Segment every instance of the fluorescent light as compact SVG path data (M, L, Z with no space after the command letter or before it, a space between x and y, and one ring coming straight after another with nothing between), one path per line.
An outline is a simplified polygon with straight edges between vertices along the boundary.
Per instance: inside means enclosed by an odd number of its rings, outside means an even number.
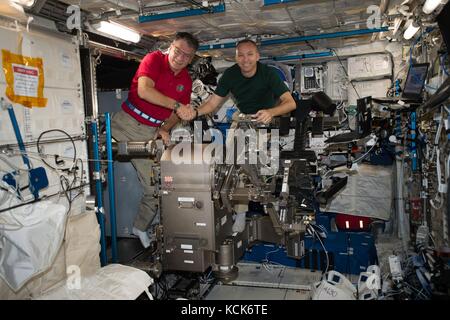
M411 22L408 27L404 33L404 39L408 40L412 38L417 32L420 28L420 26L414 21L409 20L411 21Z
M99 31L107 34L124 40L136 43L139 42L141 37L140 34L122 25L116 23L104 21L101 21L100 23L93 25L94 28Z
M34 5L35 0L13 0L13 2L14 2L21 5L26 7L30 7Z
M429 14L433 12L439 5L441 2L441 0L426 0L423 7L423 11L425 14Z

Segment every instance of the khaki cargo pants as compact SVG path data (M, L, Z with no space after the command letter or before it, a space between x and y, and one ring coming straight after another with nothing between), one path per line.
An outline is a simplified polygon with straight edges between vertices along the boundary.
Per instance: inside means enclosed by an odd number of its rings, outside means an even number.
M134 221L134 227L142 231L146 231L157 214L158 200L153 196L154 190L154 186L152 186L152 167L153 161L149 159L133 159L131 161L137 172L137 175L143 190L143 194L137 214ZM111 124L112 134L113 138L119 142L128 141L147 141L155 138L158 127L152 127L140 123L128 114L122 110L113 115Z

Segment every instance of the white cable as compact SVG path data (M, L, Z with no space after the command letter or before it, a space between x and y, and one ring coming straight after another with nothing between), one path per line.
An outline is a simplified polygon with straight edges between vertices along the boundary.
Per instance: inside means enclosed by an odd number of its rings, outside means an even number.
M432 161L431 155L432 157L432 151L434 147L430 147L430 145L431 144L427 143L425 149L426 147L425 153L425 157L427 161Z
M16 182L16 186L9 185L9 184L2 180L0 180L0 182L3 186L4 189L7 189L8 193L7 194L15 195L9 199L11 204L11 202L14 197L15 197L24 202L24 200L19 191L20 189L19 181ZM3 204L3 200L1 200L0 203L0 208ZM8 173L6 171L0 170L0 172ZM10 204L8 205L9 207L10 205ZM6 199L5 202L7 201Z
M441 193L446 193L447 191L447 184L442 182L442 175L440 161L440 150L441 149L437 148L436 153L436 169L438 184L438 192ZM445 164L445 171L448 172L448 170L447 161Z
M439 124L435 138L434 145L436 146L438 144L440 137L443 126L442 113L441 111L441 119L439 120Z
M448 115L450 115L450 109L446 106L445 105L443 106Z
M428 160L432 161L434 157L436 150L438 146L439 140L440 138L443 125L443 109L441 108L440 118L438 127L435 138L434 142L434 146L433 146L431 158Z
M431 240L433 244L434 248L436 248L436 244L434 238L431 233L430 231L429 233L428 233Z
M448 238L448 230L447 211L443 209L442 214L442 219L443 237L446 241ZM449 169L450 165L449 163L450 159L450 155L448 155L446 160L445 163L445 170L444 181L442 189L445 189L445 192L442 193L447 193L448 184L447 183L449 176ZM446 199L447 202L450 199Z
M53 157L54 155L55 154L37 153L39 152L28 151L25 153L23 153L18 150L13 152L13 155L21 155L26 154L30 158L41 160L43 159L41 158ZM88 159L84 159L78 158L82 161L86 163L90 162L94 162L96 161L102 163L114 162L114 160L110 160L104 159L105 160L99 159L100 160L86 158ZM60 156L61 159L73 160L73 157ZM35 154L37 156L31 156L31 154Z
M327 261L327 265L325 270L324 273L325 275L328 271L329 265L329 259L328 252L325 247L322 241L320 236L316 230L311 226L313 225L308 225L312 231L317 237L317 238L322 246L324 250L326 257Z
M262 265L267 272L273 273L273 267L272 265L276 264L276 263L269 260L268 257L269 254L276 252L280 250L280 247L277 248L277 249L270 251L266 253L266 256L262 263ZM280 263L279 265L281 265Z
M367 152L357 159L352 162L352 163L356 163L358 162L367 156L377 144L378 140L379 139L377 139L374 144Z
M444 167L445 168L444 171L444 182L447 188L447 180L449 177L449 168L450 164L449 163L450 159L450 155L447 155L447 159L445 160Z
M339 121L339 124L341 124L345 122L346 120L347 122L348 116L345 110L345 108L344 104L341 110L344 114L345 118L341 121Z
M438 192L437 194L436 194L434 199L430 199L430 205L434 208L432 209L439 210L442 208L443 204L443 202ZM438 201L439 205L437 205L436 206L435 201Z

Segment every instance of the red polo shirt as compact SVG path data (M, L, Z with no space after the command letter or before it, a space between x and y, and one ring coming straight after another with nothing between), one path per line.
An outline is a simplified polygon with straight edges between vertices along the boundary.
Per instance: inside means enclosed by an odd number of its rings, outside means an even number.
M128 97L129 102L141 111L158 120L164 121L170 116L173 110L157 105L148 102L142 99L138 95L138 81L139 77L144 76L151 78L155 84L155 88L161 93L166 96L174 99L182 104L186 104L190 103L190 99L192 88L192 80L186 68L176 75L170 68L167 55L158 50L151 53L147 54L141 62L132 81L129 92ZM143 118L131 110L123 102L122 109L138 121L146 125L153 126L159 126Z

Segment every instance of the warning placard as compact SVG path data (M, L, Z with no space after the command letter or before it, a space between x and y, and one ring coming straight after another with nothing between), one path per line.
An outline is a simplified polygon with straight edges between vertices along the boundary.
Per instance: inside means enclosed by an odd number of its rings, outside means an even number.
M36 68L31 68L19 65L13 64L14 84L14 91L16 95L34 97L38 97L38 87L39 73Z
M47 99L43 97L44 82L43 63L41 58L28 57L12 53L6 50L2 50L3 71L4 71L7 84L6 91L6 95L12 102L19 103L27 107L45 107L47 103Z

